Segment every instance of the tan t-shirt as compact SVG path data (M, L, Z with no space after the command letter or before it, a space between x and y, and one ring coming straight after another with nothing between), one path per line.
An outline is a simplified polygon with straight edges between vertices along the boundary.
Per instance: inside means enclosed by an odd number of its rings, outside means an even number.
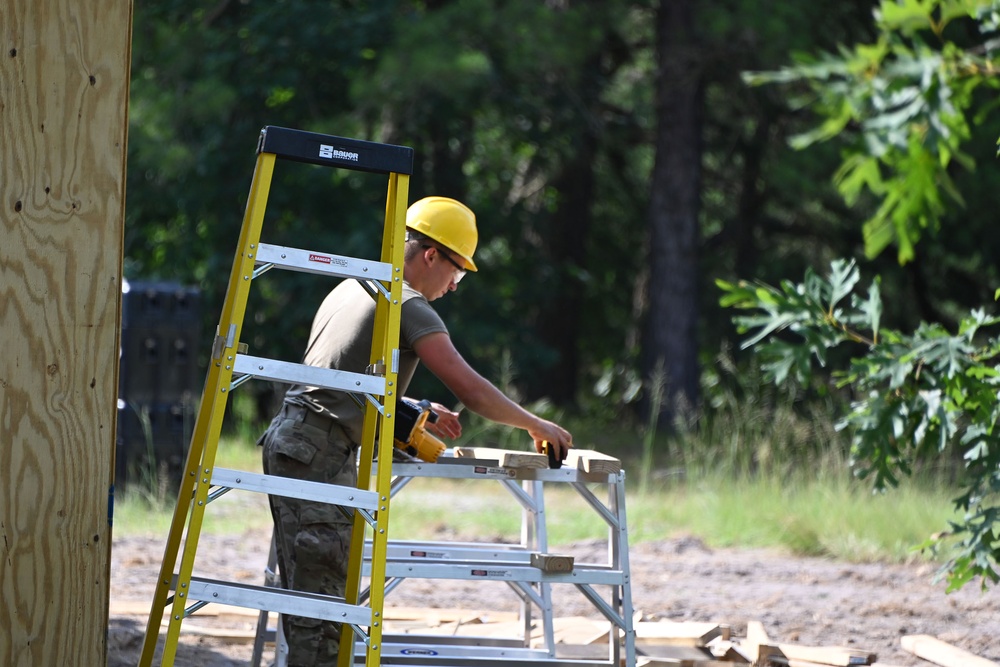
M315 316L303 362L309 365L359 373L364 373L369 364L374 324L376 301L356 280L348 279L343 281L327 295ZM398 397L403 396L419 363L419 358L413 349L414 342L431 333L448 333L446 326L424 296L403 282L399 351ZM364 415L363 408L347 393L314 386L294 385L287 391L285 400L330 415L336 419L355 443L361 443Z

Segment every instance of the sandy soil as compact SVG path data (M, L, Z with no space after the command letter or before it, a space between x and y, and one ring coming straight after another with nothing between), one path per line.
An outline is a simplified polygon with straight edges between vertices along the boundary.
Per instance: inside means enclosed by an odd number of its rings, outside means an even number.
M1000 662L1000 610L995 590L982 595L976 585L946 596L943 585L933 583L933 569L925 565L851 564L818 558L800 558L763 550L708 549L696 538L676 538L632 546L629 552L633 605L647 619L711 622L731 626L734 639L744 636L747 621L761 621L772 641L810 645L843 645L877 653L880 664L904 666L930 665L901 649L900 637L907 634L929 634L983 657ZM109 633L109 666L136 665L146 624L141 611L148 608L163 549L162 538L128 537L113 542L112 611ZM388 606L515 611L519 601L505 586L506 596L486 584L409 580L389 594ZM197 574L257 584L262 583L270 534L261 530L236 537L202 536L196 567ZM250 664L251 641L222 641L184 634L179 645L177 666L226 666ZM575 588L555 587L553 597L556 616L598 616L590 604ZM558 551L575 555L578 562L606 562L606 548L603 543L581 543ZM257 626L249 617L241 625L250 631ZM192 618L183 627L203 622Z

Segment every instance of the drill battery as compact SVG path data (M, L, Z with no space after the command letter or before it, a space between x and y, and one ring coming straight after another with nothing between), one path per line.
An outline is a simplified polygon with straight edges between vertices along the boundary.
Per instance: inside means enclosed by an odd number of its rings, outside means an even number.
M425 429L427 422L436 423L438 416L433 410L428 400L417 401L401 398L397 403L394 431L394 446L410 455L430 463L436 462L438 458L446 449L444 443Z

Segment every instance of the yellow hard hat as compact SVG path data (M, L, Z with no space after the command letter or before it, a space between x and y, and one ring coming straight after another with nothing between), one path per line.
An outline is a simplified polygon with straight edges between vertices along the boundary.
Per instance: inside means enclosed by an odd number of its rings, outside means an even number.
M407 211L406 226L440 243L464 259L467 270L475 272L477 268L472 258L478 242L478 234L474 212L456 199L438 196L431 196L419 200L411 205Z

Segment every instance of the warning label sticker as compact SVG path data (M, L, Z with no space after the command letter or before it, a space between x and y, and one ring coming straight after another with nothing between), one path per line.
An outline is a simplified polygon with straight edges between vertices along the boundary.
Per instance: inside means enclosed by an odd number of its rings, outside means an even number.
M509 570L499 569L471 569L471 575L473 576L491 578L499 578L508 579L513 578L513 572Z

